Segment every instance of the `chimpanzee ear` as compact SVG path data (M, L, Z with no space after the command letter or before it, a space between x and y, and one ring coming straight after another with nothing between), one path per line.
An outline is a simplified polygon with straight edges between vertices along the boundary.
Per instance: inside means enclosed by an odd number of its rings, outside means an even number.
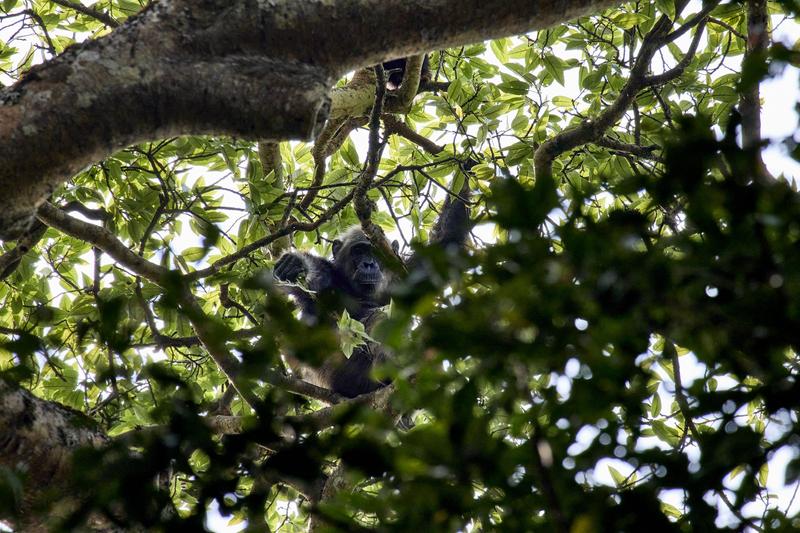
M393 240L391 246L394 253L397 254L399 253L399 248L400 246L398 241L397 240Z
M332 248L333 256L336 257L342 246L342 241L338 239L335 239L332 244Z

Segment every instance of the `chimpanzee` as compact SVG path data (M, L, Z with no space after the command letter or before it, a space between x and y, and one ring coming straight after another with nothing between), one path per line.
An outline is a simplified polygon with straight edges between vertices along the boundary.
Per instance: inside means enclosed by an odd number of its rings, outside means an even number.
M401 58L384 62L382 65L386 72L387 78L387 88L394 90L400 87L404 78L407 58ZM430 81L431 77L429 58L428 54L424 54L420 77L420 86Z
M359 227L352 227L341 238L333 241L333 262L305 252L287 252L280 257L274 268L274 275L277 279L294 283L302 276L305 276L305 286L318 295L330 290L336 291L349 315L356 320L363 320L375 309L388 304L388 296L386 292L389 276L383 269L368 238ZM295 297L306 319L314 323L318 319L315 298L299 287L287 287L287 291ZM392 248L397 251L396 241Z
M359 227L353 227L333 243L333 261L302 252L286 252L275 265L274 275L277 279L294 283L301 277L305 275L305 284L314 296L299 287L287 285L286 290L294 296L303 313L303 318L313 324L321 319L317 299L325 299L329 304L334 299L346 309L351 317L364 323L368 331L380 315L377 309L388 304L387 286L391 274L384 271L371 243ZM370 371L374 363L380 363L386 359L385 349L374 343L355 347L350 357L345 359L342 353L332 356L320 367L314 369L306 368L297 361L290 361L293 367L299 367L302 377L315 384L328 388L346 397L352 397L375 390L386 384L377 382L370 377ZM397 251L395 242L392 247Z
M306 320L314 323L325 319L318 307L320 299L328 304L335 299L351 316L364 324L368 333L383 314L378 310L389 303L388 286L392 279L392 274L384 270L368 238L359 227L353 227L333 243L333 261L302 252L287 252L277 261L273 273L277 279L294 283L304 274L306 286L314 295L296 286L286 286L287 292L294 296ZM354 397L377 389L389 383L375 381L370 375L373 364L386 361L387 351L379 344L370 342L355 348L348 359L341 353L332 355L318 368L310 369L295 360L289 361L295 369L299 369L303 378L319 386L328 388L345 397ZM463 200L468 194L467 179L458 199L448 196L433 232L432 244L443 246L463 246L469 228L468 208ZM415 259L411 258L408 264L415 265ZM392 247L397 251L396 241Z

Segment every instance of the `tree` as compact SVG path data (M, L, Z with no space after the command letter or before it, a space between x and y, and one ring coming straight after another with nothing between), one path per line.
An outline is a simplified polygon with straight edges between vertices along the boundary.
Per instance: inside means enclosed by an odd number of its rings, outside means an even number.
M0 97L0 181L3 186L0 337L0 517L22 530L136 530L202 528L210 502L252 529L499 529L513 531L704 531L728 527L795 530L797 508L769 496L770 459L789 453L785 484L797 485L797 437L800 202L791 182L771 176L762 162L758 82L770 71L800 61L797 50L768 42L769 15L794 17L796 3L634 3L603 12L614 2L410 1L269 2L164 0L145 7L127 0L96 3L6 0L0 68L10 83ZM270 266L289 245L326 255L336 234L358 223L396 271L392 306L374 330L341 316L338 329L301 322L268 273ZM285 355L314 363L364 342L366 333L392 351L392 364L378 369L392 385L350 400L296 378L284 365ZM474 224L468 251L424 246L429 234L447 230L446 206L465 201ZM380 60L409 56L401 89L388 91ZM417 260L405 266L386 244L384 232L394 232ZM420 83L421 53L432 50L433 80Z

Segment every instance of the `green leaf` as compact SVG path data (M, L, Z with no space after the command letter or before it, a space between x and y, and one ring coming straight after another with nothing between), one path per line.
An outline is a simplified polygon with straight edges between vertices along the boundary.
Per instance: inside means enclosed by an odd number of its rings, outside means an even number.
M376 342L366 333L364 325L359 321L351 318L347 310L343 310L337 323L341 348L346 358L350 358L355 347L364 345L368 342Z
M651 425L656 437L670 445L674 446L678 444L680 437L679 433L675 428L668 426L662 421L658 420L651 421Z
M508 62L508 56L506 52L508 41L507 39L499 39L490 41L490 48L497 59L501 64Z
M567 67L567 64L562 60L553 55L547 54L542 61L546 72L552 76L559 84L563 86L565 82L564 71Z
M346 163L352 167L361 167L361 162L354 144L351 139L348 138L343 145L339 151L339 153Z
M558 107L563 108L573 108L574 106L573 100L571 98L563 96L556 96L552 98L552 103Z
M518 113L513 120L511 124L512 129L516 132L523 133L528 129L529 123L528 117L522 113Z
M610 465L607 466L608 470L617 488L623 488L627 482L627 476L625 476L616 469Z
M612 16L612 20L616 26L624 30L628 30L648 19L647 15L640 13L619 13Z
M201 260L205 256L207 252L207 248L201 247L187 247L181 254L182 258L187 261L193 262Z
M675 0L656 0L655 4L659 12L663 13L671 20L675 21L676 19Z
M658 393L655 393L652 398L650 408L650 416L654 418L661 415L661 399Z
M668 516L677 520L683 517L683 513L676 507L670 504L663 502L660 502L661 510Z

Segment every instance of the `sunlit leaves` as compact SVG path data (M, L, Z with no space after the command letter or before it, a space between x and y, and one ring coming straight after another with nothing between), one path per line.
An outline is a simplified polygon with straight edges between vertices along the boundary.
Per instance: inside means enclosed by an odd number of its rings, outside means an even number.
M432 57L442 90L421 94L403 123L436 145L429 150L399 135L388 136L376 178L382 186L367 193L377 208L371 219L404 243L428 238L446 197L469 179L475 229L467 253L436 247L418 252L419 268L397 282L392 314L374 334L346 314L315 327L294 317L292 307L273 290L268 269L281 250L262 247L189 284L220 341L257 377L284 370L283 354L318 362L337 351L349 356L369 342L381 342L391 349L396 408L417 424L399 431L391 420L370 409L350 409L323 431L296 421L318 405L260 381L255 388L265 400L249 434L213 438L196 415L212 412L227 383L169 291L74 238L50 230L0 287L0 368L41 396L90 413L113 436L148 425L167 425L136 445L156 465L172 464L178 473L169 492L186 520L199 520L212 498L237 522L258 518L289 531L305 528L305 498L280 477L311 481L324 465L343 457L353 486L318 508L341 530L365 526L399 530L497 529L510 531L709 530L718 516L718 490L728 489L737 513L766 495L764 486L775 473L766 450L795 446L798 291L800 216L794 185L754 178L752 154L736 148L736 135L721 139L738 99L738 76L726 61L742 52L744 43L725 26L746 32L740 4L717 6L706 43L678 80L642 89L623 117L592 139L556 156L551 182L534 174L532 161L547 140L595 119L613 103L626 83L643 38L660 14L675 18L674 1L625 7L535 34L437 52ZM306 210L294 209L315 175L310 143L282 143L282 167L265 171L251 140L185 137L131 147L85 170L52 196L58 206L79 202L91 211L73 212L114 233L138 257L185 275L248 248L283 223L307 223L328 215L314 231L293 233L290 245L325 256L340 230L358 222L352 207L326 212L349 192L364 166L364 129L355 132L329 160L319 196ZM100 23L47 3L42 19L49 29L97 33ZM112 456L97 463L138 481L157 472L147 462ZM648 68L656 75L673 67L686 48L678 42L667 45ZM0 67L33 60L18 55L20 42L0 47ZM0 498L15 498L14 478L0 482ZM137 1L112 5L116 17L139 9ZM792 62L796 54L776 48L771 59ZM790 461L786 479L795 482L800 468ZM253 415L240 400L230 412ZM279 434L293 438L272 448ZM791 515L776 519L791 528Z

